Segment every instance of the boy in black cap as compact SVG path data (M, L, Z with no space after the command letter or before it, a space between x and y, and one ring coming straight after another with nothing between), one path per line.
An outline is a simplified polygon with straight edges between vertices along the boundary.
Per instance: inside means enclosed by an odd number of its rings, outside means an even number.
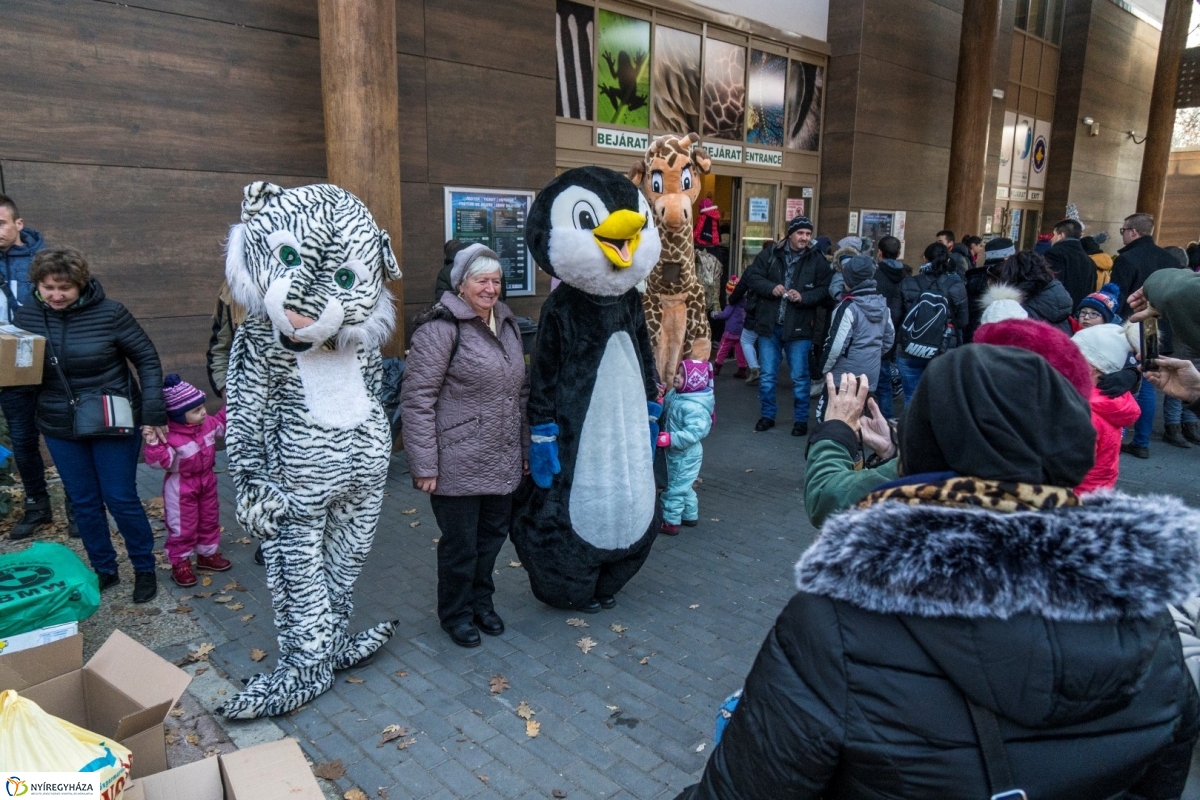
M809 357L817 321L817 310L828 298L832 271L826 259L812 246L813 226L810 219L801 215L790 220L785 238L773 247L762 250L741 279L757 297L756 326L761 367L759 390L761 416L754 429L762 433L774 426L777 413L776 382L782 360L786 356L793 384L794 410L792 436L806 436L810 400L808 375Z

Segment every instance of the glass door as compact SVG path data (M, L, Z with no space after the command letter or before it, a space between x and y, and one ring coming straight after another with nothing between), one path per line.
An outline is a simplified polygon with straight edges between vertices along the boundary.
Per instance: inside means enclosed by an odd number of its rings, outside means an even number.
M774 242L777 236L776 221L778 214L778 184L755 183L747 181L743 183L743 197L741 201L741 222L738 249L742 271L752 263L764 246Z

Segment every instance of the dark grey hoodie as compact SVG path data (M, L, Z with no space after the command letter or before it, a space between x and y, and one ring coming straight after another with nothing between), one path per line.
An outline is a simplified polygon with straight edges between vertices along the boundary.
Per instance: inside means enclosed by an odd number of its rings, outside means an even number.
M886 298L878 292L874 275L877 264L868 256L858 256L848 261L842 271L848 293L833 313L823 361L822 373L832 372L836 386L844 373L868 376L871 391L875 391L882 357L894 344L895 332Z

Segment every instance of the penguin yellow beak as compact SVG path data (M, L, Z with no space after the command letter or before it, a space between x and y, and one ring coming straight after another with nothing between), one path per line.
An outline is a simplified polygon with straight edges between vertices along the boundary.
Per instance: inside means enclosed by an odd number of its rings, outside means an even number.
M631 266L634 254L640 242L640 233L646 222L646 216L633 211L622 209L609 215L602 224L591 231L599 247L615 268L623 269Z

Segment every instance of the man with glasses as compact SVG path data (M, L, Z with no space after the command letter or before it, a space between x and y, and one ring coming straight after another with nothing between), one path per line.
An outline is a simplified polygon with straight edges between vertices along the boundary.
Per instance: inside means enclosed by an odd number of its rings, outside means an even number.
M1126 218L1120 231L1124 245L1119 251L1113 267L1112 280L1119 286L1121 302L1118 312L1118 317L1127 318L1131 311L1128 298L1140 289L1148 277L1156 271L1167 268L1178 268L1179 264L1167 251L1156 244L1153 237L1154 220L1150 214L1137 213ZM1131 442L1122 444L1122 452L1143 459L1149 458L1149 439L1157 406L1154 386L1148 381L1144 381L1136 397L1142 413L1134 427L1134 437Z

